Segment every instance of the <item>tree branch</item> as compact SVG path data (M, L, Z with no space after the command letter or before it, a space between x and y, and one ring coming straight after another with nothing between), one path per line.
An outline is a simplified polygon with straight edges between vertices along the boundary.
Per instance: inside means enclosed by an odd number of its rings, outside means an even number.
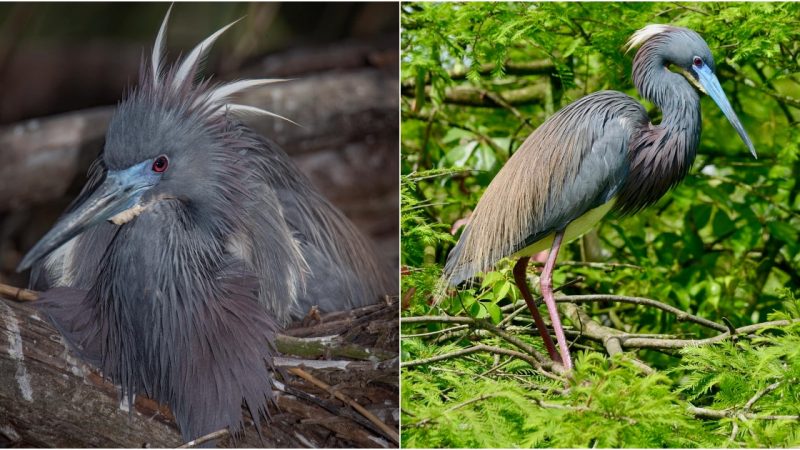
M727 326L685 312L675 307L671 306L659 301L647 298L622 296L605 294L598 294L594 295L583 295L557 296L555 300L561 303L582 303L605 302L603 301L651 306L673 314L674 314L679 321L689 321L719 331L728 331Z
M711 419L716 420L726 418L736 418L739 414L734 410L719 410L689 406L688 412L698 418ZM750 420L779 420L800 421L800 415L762 415L750 413L742 414L742 416Z
M486 352L514 357L525 361L535 368L541 368L541 364L535 359L529 355L523 353L508 349L481 344L477 345L441 355L410 361L405 361L401 362L401 368L411 367L430 364L436 362L460 357L479 352ZM550 373L548 377L561 380Z

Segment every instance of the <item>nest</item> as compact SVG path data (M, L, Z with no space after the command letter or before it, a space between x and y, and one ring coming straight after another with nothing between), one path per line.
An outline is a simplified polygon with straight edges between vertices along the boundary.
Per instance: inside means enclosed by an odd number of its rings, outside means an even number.
M15 380L0 386L0 446L90 447L173 447L181 445L196 446L212 441L221 447L397 447L399 382L398 373L398 299L388 297L381 303L352 310L322 315L311 313L303 322L292 324L278 337L278 347L283 356L275 358L277 402L270 408L271 420L260 424L260 437L252 420L247 420L244 431L234 438L225 429L189 443L181 442L180 434L168 408L142 396L136 396L133 409L120 402L118 389L92 368L77 360L66 348L58 332L18 295L0 290L1 329L10 339L0 341L0 375L5 380Z

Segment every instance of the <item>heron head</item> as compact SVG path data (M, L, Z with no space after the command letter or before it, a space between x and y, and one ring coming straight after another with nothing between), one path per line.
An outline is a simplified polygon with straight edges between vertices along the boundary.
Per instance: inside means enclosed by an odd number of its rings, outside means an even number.
M630 39L627 45L628 49L641 45L640 53L647 53L658 56L665 66L671 66L677 69L698 91L711 97L737 132L754 157L757 157L754 146L728 100L715 74L716 66L709 47L699 34L686 28L657 24L659 25L649 25L636 32Z
M243 80L212 86L206 82L194 83L200 62L218 36L233 24L224 27L202 42L180 62L166 70L162 66L163 40L169 16L168 12L160 29L153 52L151 64L143 64L138 87L120 104L109 125L104 149L98 165L103 168L104 178L92 191L70 209L27 254L16 270L21 271L89 228L105 221L110 221L122 227L142 213L164 201L179 202L173 205L197 211L210 202L224 203L226 185L219 179L236 180L234 170L238 156L227 131L234 114L261 114L284 118L258 108L229 102L231 96L245 89L284 80L269 79Z

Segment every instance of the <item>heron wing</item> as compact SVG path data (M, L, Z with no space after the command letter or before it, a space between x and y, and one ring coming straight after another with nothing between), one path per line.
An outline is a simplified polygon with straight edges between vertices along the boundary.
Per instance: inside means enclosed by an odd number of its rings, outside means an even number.
M638 127L646 126L648 122L644 108L628 95L612 91L601 91L582 98L559 111L530 135L487 187L458 243L449 255L444 275L451 284L457 284L492 266L497 260L514 254L546 238L589 211L606 203L616 194L628 170L628 144L630 137Z
M317 194L303 195L296 191L281 189L278 194L286 221L292 230L309 269L304 292L300 293L292 311L292 318L302 318L312 306L317 306L323 311L327 312L348 309L376 302L379 294L370 290L361 276L353 265L341 263L347 260L341 253L344 249L337 249L330 241L335 240L344 245L350 245L355 248L367 245L347 218Z
M309 271L304 282L305 290L298 293L298 300L292 306L291 317L302 318L314 304L328 311L347 309L376 302L382 295L393 292L396 282L388 265L379 259L372 244L342 212L324 198L277 144L242 127L242 138L251 140L248 148L257 150L259 157L253 161L259 168L262 183L272 188L280 204L284 219L300 249Z

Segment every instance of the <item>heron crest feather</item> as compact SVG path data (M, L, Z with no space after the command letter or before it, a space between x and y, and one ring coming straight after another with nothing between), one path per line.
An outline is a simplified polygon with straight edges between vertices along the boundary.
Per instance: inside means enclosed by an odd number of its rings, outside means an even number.
M175 93L190 89L194 86L194 77L214 43L224 32L241 20L241 18L221 28L201 42L166 75L163 74L167 27L172 7L170 6L161 25L152 51L151 66L153 87L161 87L170 86ZM297 123L281 115L253 106L236 104L228 102L232 96L245 90L270 84L290 80L282 79L253 79L251 80L239 80L219 85L209 88L207 93L197 97L192 106L207 110L212 115L219 115L228 112L241 115L264 115L277 118L298 125Z
M675 27L663 24L650 24L635 32L629 39L624 47L625 51L627 52L641 45L645 42L657 35L674 30Z

